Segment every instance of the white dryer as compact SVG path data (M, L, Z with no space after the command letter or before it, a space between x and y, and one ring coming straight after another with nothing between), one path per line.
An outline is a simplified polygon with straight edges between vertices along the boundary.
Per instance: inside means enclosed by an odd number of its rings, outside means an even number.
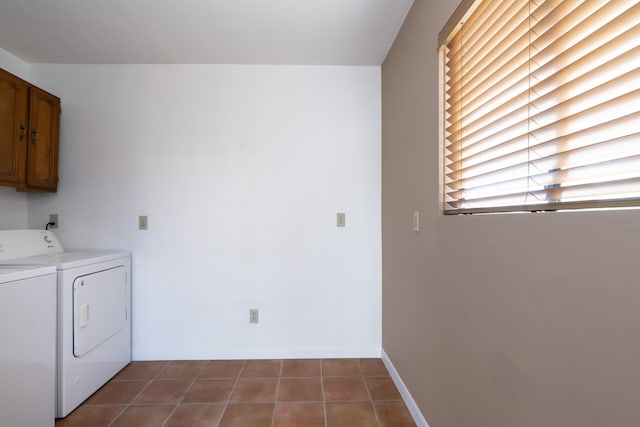
M56 289L55 269L51 267L28 267L0 267L0 425L15 427L53 427L55 422L55 345Z
M56 387L56 417L65 417L131 361L131 253L126 251L65 251L52 231L38 230L0 230L0 263L7 265L43 265L54 266L57 271L57 364Z

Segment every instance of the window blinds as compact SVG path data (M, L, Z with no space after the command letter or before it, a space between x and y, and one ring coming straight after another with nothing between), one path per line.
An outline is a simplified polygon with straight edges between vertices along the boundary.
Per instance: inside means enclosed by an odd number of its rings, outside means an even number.
M640 1L570 0L495 0L473 1L465 0L441 33L442 95L444 154L444 212L450 214L508 211L531 211L640 205Z

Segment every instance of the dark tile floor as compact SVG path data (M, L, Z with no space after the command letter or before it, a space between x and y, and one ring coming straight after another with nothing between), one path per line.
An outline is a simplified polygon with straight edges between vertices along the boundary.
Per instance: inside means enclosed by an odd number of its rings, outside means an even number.
M56 421L56 427L302 427L402 427L415 425L381 359L304 359L288 360L209 361L165 361L133 362L129 365L67 417Z

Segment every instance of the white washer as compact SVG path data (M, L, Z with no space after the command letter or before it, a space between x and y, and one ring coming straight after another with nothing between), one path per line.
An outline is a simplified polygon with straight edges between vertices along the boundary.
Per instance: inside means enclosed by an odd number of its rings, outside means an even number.
M56 272L54 267L0 267L0 424L4 426L19 427L53 427L55 422L55 332L56 316Z
M57 364L56 387L56 417L65 417L131 361L131 253L126 251L64 251L59 241L51 231L37 230L0 230L0 263L7 265L53 265L57 271Z

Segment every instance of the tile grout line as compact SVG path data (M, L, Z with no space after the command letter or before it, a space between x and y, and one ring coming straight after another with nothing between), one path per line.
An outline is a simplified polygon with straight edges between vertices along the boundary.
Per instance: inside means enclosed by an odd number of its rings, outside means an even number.
M112 426L117 419L122 415L141 394L145 390L148 388L152 381L158 378L161 372L163 372L169 365L171 361L166 361L165 366L160 370L158 372L153 378L147 379L147 383L133 398L130 402L128 402L122 410L107 426L108 427ZM112 381L110 379L106 384Z
M164 427L171 418L188 393L191 389L193 385L197 380L200 376L202 372L204 369L205 364L204 362L196 375L192 380L190 384L185 391L180 399L175 404L173 409L169 414L161 425L161 427Z
M112 426L115 421L116 420L124 413L129 406L130 405L125 405L123 409L116 415L107 426L108 427Z
M369 388L368 383L365 376L361 366L361 359L358 359L358 367L360 371L362 378L363 381L369 397L369 403L370 403L374 413L374 415L379 426L383 425L382 424L379 417L372 397L371 392Z
M224 416L229 405L231 397L236 388L237 385L240 377L246 366L247 361L246 359L241 362L243 362L241 367L236 376L235 379L234 383L228 395L225 403L224 404L224 408L217 423L216 427L220 426L222 422Z
M322 400L323 406L324 422L324 426L327 427L328 425L327 412L326 403L326 399L324 385L323 361L325 359L320 359L320 380L321 384Z
M276 411L278 402L279 391L280 387L283 370L284 360L280 359L280 369L278 377L278 381L276 387L276 392L274 400L274 407L272 417L271 427L273 427L275 422Z

